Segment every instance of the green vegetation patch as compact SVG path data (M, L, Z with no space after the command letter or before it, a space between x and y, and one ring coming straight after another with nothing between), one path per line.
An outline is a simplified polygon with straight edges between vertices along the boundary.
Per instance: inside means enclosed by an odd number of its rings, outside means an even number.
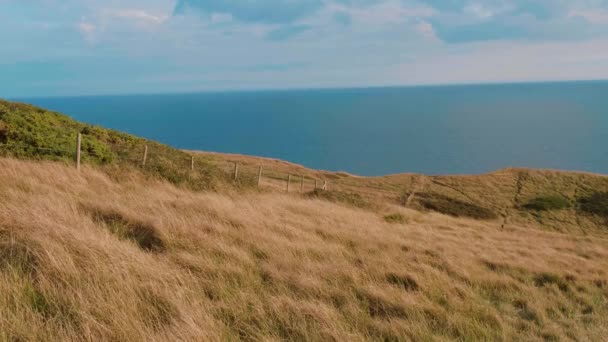
M486 220L496 219L498 216L492 210L470 203L442 195L433 193L418 193L416 198L418 203L425 209L456 217L465 217Z
M407 223L407 219L401 214L397 213L393 214L391 214L384 216L384 220L389 223L398 224L405 224Z
M0 143L6 143L6 142L8 138L8 126L4 121L0 120Z
M329 190L316 189L306 194L308 197L313 198L322 199L337 203L341 203L358 208L369 209L372 207L370 203L364 199L361 195L357 193L353 193Z
M195 190L213 189L222 183L227 183L228 179L217 166L204 157L194 156L194 170L192 170L192 158L190 154L174 148L121 132L87 124L76 121L67 116L30 105L0 100L0 155L23 159L62 161L68 163L73 163L76 153L78 133L82 134L81 153L81 162L85 164L138 168L147 175ZM146 165L142 165L144 152L146 145L148 149ZM249 181L245 186L252 186Z
M558 195L548 195L544 196L540 196L532 199L522 206L525 210L542 211L546 211L561 210L566 209L571 207L570 201L566 198L562 196Z
M581 211L585 212L585 213L602 217L608 217L608 192L596 192L587 196L579 198L578 203Z

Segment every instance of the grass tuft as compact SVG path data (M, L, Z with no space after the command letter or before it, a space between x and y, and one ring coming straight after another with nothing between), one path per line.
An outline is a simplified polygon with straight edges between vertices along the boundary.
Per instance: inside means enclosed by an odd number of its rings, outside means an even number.
M540 196L532 199L522 206L525 210L542 211L562 210L571 207L570 201L566 198L562 196L556 195L548 195L544 196Z
M419 289L419 286L415 279L408 275L402 275L394 273L389 273L386 277L387 281L391 284L401 288L407 291L415 291Z
M444 214L456 217L466 217L484 220L491 220L499 217L492 210L470 203L442 195L433 193L418 193L416 199L424 209L435 211Z
M34 251L31 247L31 243L26 242L5 231L0 230L0 271L17 271L23 274L33 276L35 273L39 263Z
M384 220L389 223L398 224L405 224L407 223L407 219L401 214L395 213L397 214L391 214L384 216Z
M579 206L582 211L588 214L603 217L608 217L608 192L596 192L584 197L578 199Z
M161 252L165 249L165 245L158 232L157 228L150 224L127 217L117 211L101 209L92 209L91 212L94 219L104 224L112 234L116 235L120 239L133 241L142 249L149 252Z
M331 190L326 190L316 189L306 194L308 198L323 199L332 202L344 204L353 207L365 209L369 209L373 206L367 201L358 193L346 192Z

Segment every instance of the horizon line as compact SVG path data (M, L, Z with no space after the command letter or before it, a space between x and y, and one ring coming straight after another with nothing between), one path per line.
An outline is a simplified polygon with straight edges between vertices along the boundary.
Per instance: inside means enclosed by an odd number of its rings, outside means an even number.
M431 83L409 84L359 86L295 87L273 88L251 88L215 89L184 91L176 91L132 93L108 93L73 95L21 96L11 97L6 97L7 100L47 99L56 98L76 98L99 97L118 97L141 96L183 95L206 94L250 93L304 91L320 91L343 90L362 90L385 89L408 88L429 88L452 87L481 86L497 86L520 85L549 84L597 83L608 82L608 79L583 79L561 80L543 80L521 81L500 81L478 82Z

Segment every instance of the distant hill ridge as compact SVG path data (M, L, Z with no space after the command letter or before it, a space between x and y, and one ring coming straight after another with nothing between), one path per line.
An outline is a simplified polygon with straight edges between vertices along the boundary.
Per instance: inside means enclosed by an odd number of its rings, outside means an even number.
M347 204L369 202L375 209L387 204L396 204L424 211L437 211L451 216L500 221L503 227L533 224L545 229L575 232L608 231L608 177L592 174L550 170L506 169L483 175L465 176L429 176L410 174L402 174L379 177L361 177L342 172L319 171L275 159L226 154L182 151L156 142L113 130L78 122L62 114L25 104L0 100L0 155L20 158L72 162L76 145L76 134L83 133L83 162L117 173L117 169L126 168L194 190L216 190L239 187L254 188L254 182L234 183L228 174L219 167L219 163L234 162L257 169L259 165L280 172L330 181L330 191L321 197L334 201L343 200ZM266 184L272 189L284 190L284 180L269 179ZM146 168L139 167L146 144L149 150ZM194 156L196 166L193 172L189 167Z

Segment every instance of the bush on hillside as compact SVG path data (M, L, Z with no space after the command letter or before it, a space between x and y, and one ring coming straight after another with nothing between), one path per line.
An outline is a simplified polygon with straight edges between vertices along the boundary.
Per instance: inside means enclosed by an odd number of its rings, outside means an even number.
M213 188L217 184L225 181L217 167L202 157L195 157L195 170L191 171L191 156L183 151L158 143L117 131L78 122L62 114L45 110L31 105L0 100L0 151L0 155L24 159L33 159L72 162L75 156L77 134L82 133L81 160L85 164L139 167L145 174L196 190ZM140 167L146 144L148 148L148 160L145 167Z
M401 214L395 213L396 214L392 214L384 216L384 220L389 223L398 224L403 224L407 223L407 221L405 217Z
M338 191L330 190L326 190L316 189L306 194L311 198L315 198L324 199L333 202L346 204L354 207L368 209L372 207L370 203L365 200L360 194L356 193L350 193Z
M7 135L8 137L8 126L4 121L0 120L0 143L6 143Z
M487 220L494 219L498 217L492 210L470 203L438 194L432 193L418 193L416 196L417 202L425 209L434 211L451 216L458 217L464 217Z
M545 196L540 196L532 199L522 206L525 210L542 211L547 211L567 209L572 206L570 202L567 198L559 195L547 195Z
M578 199L579 206L582 211L588 214L604 217L608 217L608 192L596 192L586 196Z

